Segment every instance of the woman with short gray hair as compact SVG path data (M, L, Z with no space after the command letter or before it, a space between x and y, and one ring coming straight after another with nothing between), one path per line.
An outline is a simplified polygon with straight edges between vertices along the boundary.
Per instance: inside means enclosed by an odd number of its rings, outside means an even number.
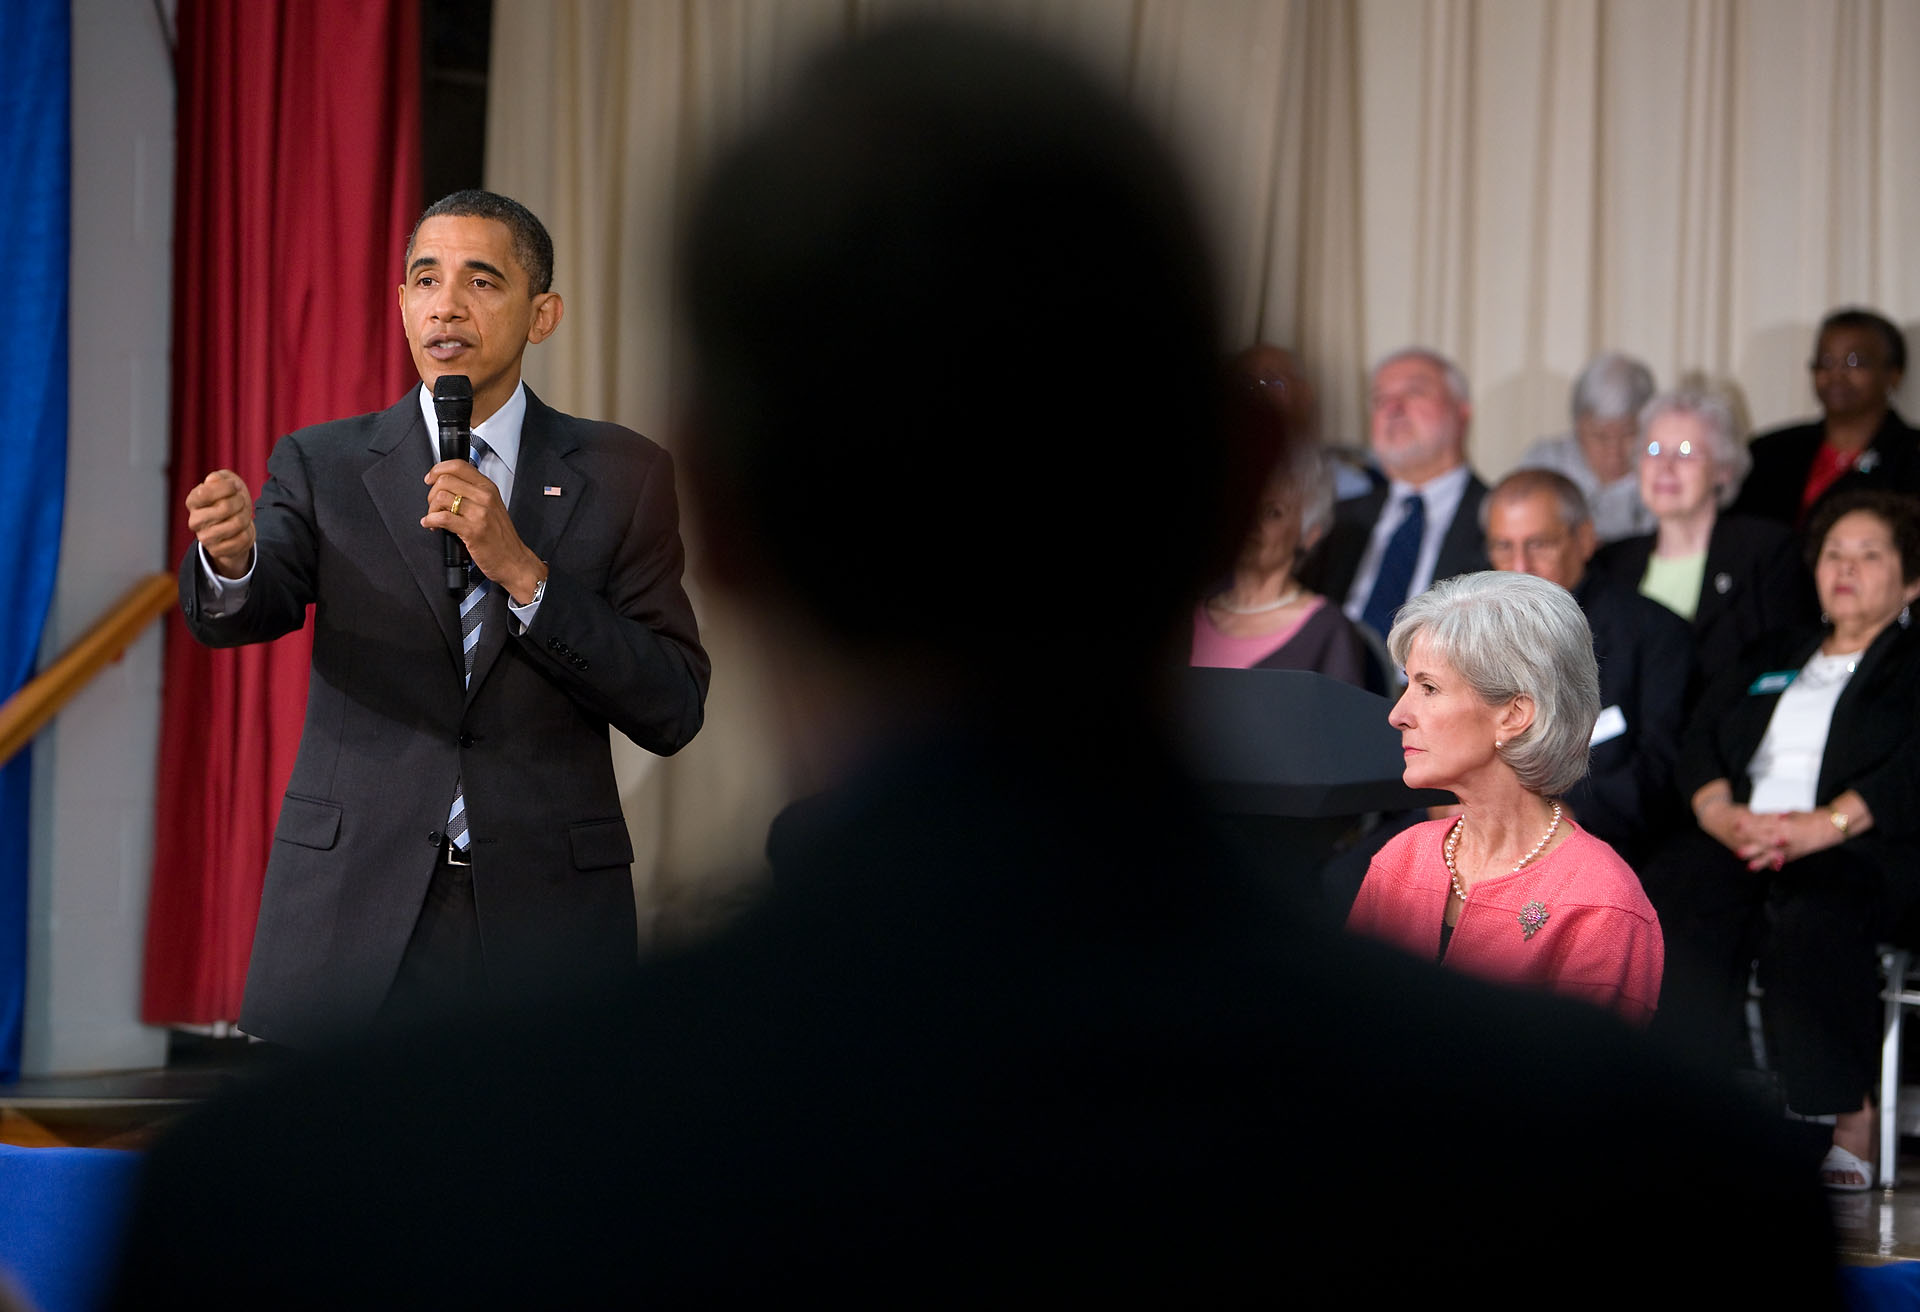
M1703 687L1713 672L1737 660L1747 645L1763 634L1810 623L1816 613L1810 577L1790 530L1778 523L1727 513L1752 462L1733 413L1725 400L1704 389L1686 388L1656 396L1640 413L1639 495L1656 519L1655 532L1609 545L1590 562L1591 574L1640 591L1692 623L1695 651L1692 684Z
M1559 798L1587 772L1589 740L1600 708L1597 672L1587 620L1570 593L1546 580L1518 573L1484 572L1448 579L1401 607L1387 642L1394 659L1403 665L1408 684L1388 719L1402 737L1405 781L1410 787L1451 791L1461 803L1459 815L1420 823L1393 838L1374 858L1348 920L1349 928L1498 982L1547 988L1606 1006L1641 1024L1652 1018L1665 959L1660 926L1635 874L1612 849L1577 826Z
M1619 352L1605 352L1589 361L1576 380L1571 392L1572 430L1559 436L1540 438L1523 454L1518 467L1550 469L1570 479L1585 496L1599 541L1606 543L1642 534L1652 529L1654 520L1642 502L1635 473L1638 413L1655 392L1653 376L1643 361Z

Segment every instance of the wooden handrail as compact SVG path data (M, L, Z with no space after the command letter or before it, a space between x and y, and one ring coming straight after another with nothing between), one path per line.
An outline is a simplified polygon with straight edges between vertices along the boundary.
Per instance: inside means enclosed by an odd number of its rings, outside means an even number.
M173 574L157 572L144 577L64 654L0 705L0 766L4 766L103 668L119 657L148 625L176 604L177 585Z

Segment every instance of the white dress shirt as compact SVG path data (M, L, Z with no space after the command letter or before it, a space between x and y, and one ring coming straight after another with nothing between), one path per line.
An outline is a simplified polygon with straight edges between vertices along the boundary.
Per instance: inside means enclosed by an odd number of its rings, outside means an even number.
M1819 803L1817 788L1834 710L1864 651L1827 656L1817 650L1779 697L1765 733L1749 765L1750 792L1749 809L1756 814L1813 811Z

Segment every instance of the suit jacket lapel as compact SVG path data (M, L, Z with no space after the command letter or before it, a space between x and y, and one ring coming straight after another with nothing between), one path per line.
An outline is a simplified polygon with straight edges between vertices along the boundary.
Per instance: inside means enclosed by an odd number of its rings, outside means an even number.
M1849 732L1849 727L1862 713L1863 704L1872 696L1874 708L1885 705L1885 694L1877 685L1882 667L1906 632L1893 622L1881 631L1862 655L1834 705L1817 781L1817 799L1831 798L1842 790L1840 781L1856 775L1861 767L1857 753L1864 749L1857 732ZM1801 659L1802 666L1820 650L1823 643L1817 641Z
M578 445L564 416L546 406L528 389L518 462L514 474L509 513L520 539L543 560L549 560L585 488L579 473L566 460ZM468 691L468 701L475 695L506 643L506 626L511 617L505 589L497 586L490 591ZM548 495L547 488L558 488L557 494Z
M1479 525L1478 508L1487 488L1476 476L1471 475L1453 517L1447 528L1437 557L1433 580L1437 582L1461 574L1486 569L1484 537Z
M1385 509L1388 489L1379 485L1358 497L1337 503L1333 527L1320 546L1320 563L1303 582L1325 594L1335 607L1344 605L1369 542L1374 524Z
M1701 591L1696 606L1694 625L1697 634L1706 634L1734 605L1734 593L1740 586L1740 574L1727 567L1734 563L1728 559L1732 549L1732 534L1725 530L1724 520L1717 519L1710 536L1703 564ZM1717 581L1723 573L1729 579L1725 591L1719 587Z
M425 512L425 476L432 463L417 395L411 388L400 402L377 418L368 447L378 455L363 474L363 482L395 546L396 552L420 590L425 604L441 627L455 671L464 675L464 658L459 627L458 600L446 588L442 542L438 535L420 527L419 520Z

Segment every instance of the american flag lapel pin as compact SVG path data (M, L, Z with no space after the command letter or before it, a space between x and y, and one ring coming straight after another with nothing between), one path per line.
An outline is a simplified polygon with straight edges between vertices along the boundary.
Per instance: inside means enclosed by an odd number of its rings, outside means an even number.
M543 495L550 497L558 497L562 495L562 488L557 485L545 485L543 488Z

